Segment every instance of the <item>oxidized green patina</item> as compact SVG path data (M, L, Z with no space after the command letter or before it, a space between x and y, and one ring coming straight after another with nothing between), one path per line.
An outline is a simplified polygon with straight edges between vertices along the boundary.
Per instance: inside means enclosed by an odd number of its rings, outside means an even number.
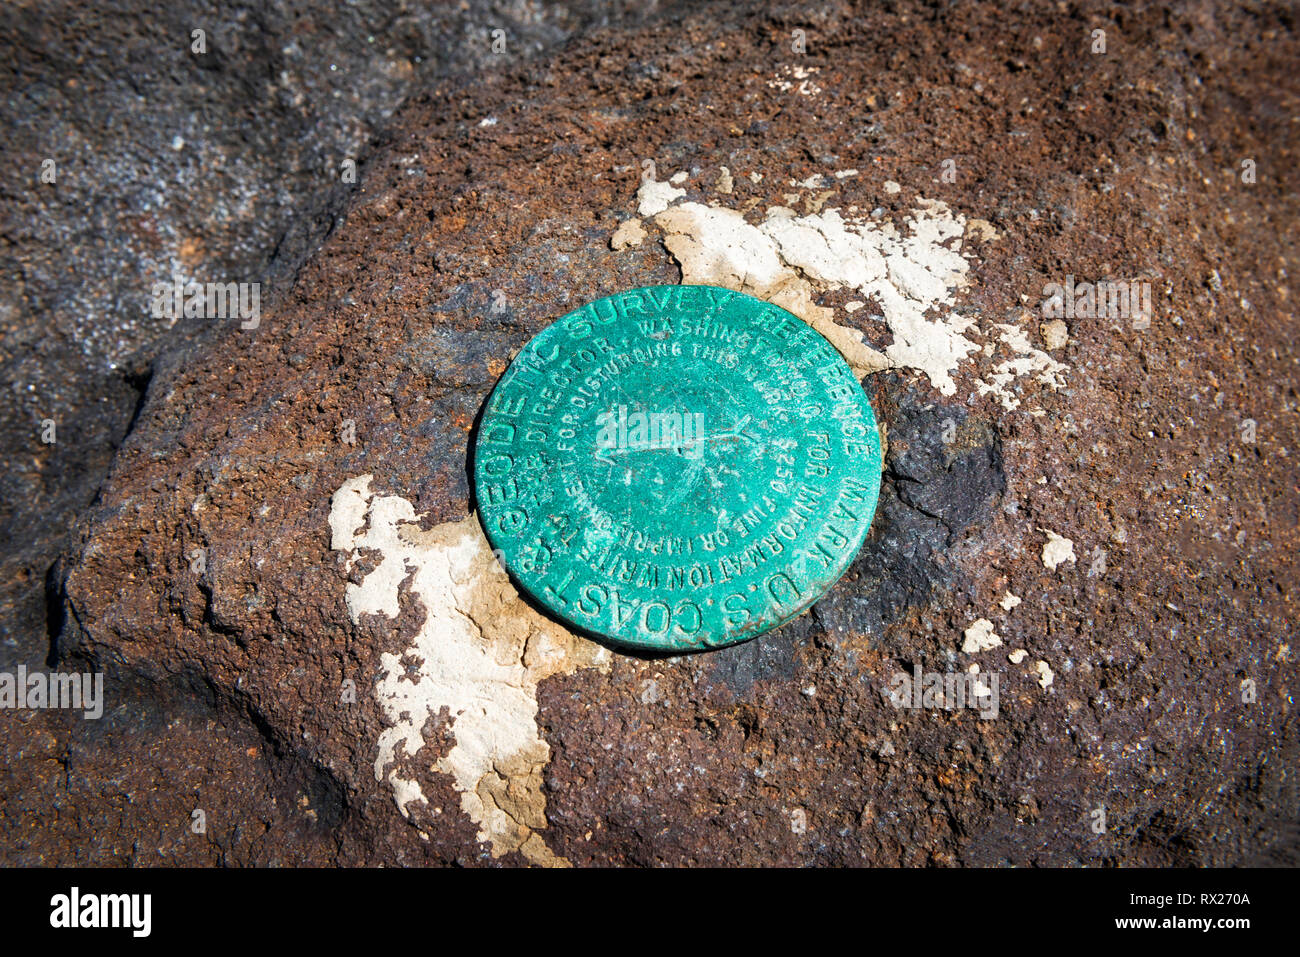
M708 285L638 288L590 303L551 324L524 347L494 389L480 423L474 460L477 505L486 534L517 584L559 618L582 632L640 649L684 651L719 647L754 637L803 612L841 577L865 538L877 504L881 470L881 440L869 401L844 359L821 335L787 311L752 297Z

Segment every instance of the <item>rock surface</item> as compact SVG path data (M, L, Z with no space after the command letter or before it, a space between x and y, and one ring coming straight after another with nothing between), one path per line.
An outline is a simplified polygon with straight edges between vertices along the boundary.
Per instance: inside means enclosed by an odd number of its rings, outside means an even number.
M412 89L494 70L553 47L574 34L611 19L635 23L674 8L652 3L614 12L599 1L546 5L473 2L423 5L275 0L255 5L190 2L148 5L131 0L103 9L57 0L0 8L0 113L12 175L0 187L0 273L0 364L6 386L0 397L0 439L8 466L0 480L0 665L37 664L45 657L47 572L80 511L90 504L147 390L156 355L221 332L217 320L156 318L151 307L154 283L172 281L260 283L264 303L276 299L334 224L390 114Z
M1294 859L1296 844L1295 600L1297 351L1289 330L1295 263L1297 91L1286 79L1300 44L1282 13L1074 7L1015 13L903 3L889 9L708 13L575 39L553 56L421 91L396 114L337 226L254 331L231 328L157 360L142 405L55 581L64 615L57 652L63 668L95 666L108 674L108 711L98 723L51 712L4 714L7 785L0 825L8 862L718 864L1225 864ZM866 546L844 579L803 618L745 645L682 659L614 654L564 631L513 595L475 526L465 455L488 390L523 343L567 309L619 289L706 275L765 292L883 362L860 370L889 440L880 509ZM1068 280L1150 282L1152 316L1065 316L1067 339L1042 335L1044 286ZM900 672L972 673L1000 686L996 718L973 709L899 708L889 692ZM1046 566L1044 544L1069 539L1074 559ZM1002 644L963 638L981 620Z

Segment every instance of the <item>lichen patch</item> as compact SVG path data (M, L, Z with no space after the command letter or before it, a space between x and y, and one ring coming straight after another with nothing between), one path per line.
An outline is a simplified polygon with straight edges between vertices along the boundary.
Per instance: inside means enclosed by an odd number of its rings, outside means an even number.
M758 200L751 200L741 209L729 208L723 195L709 202L682 201L685 191L650 177L638 188L638 212L662 229L664 245L681 266L683 283L717 285L766 299L798 315L837 347L859 377L891 368L906 368L924 375L941 394L956 394L955 374L963 362L982 352L993 357L999 342L978 345L966 333L978 334L977 319L956 312L956 296L969 284L970 262L963 241L992 242L1000 236L986 220L969 220L940 201L919 198L901 226L859 216L852 205L846 214L826 204L835 189L804 197L805 216L793 210L801 194L785 194L790 205L768 207L762 221L752 222L744 215ZM1000 346L1011 355L975 384L980 394L990 394L1010 412L1021 404L1012 387L1027 376L1053 389L1063 389L1066 366L1032 345L1018 325L998 324ZM850 289L877 303L893 341L882 351L870 347L861 331L837 324L835 309L816 304L821 293ZM812 175L792 185L815 190L857 170ZM886 191L899 191L891 181Z
M1059 565L1067 562L1072 563L1076 561L1073 541L1047 529L1040 529L1048 539L1042 547L1042 564L1051 571L1055 571Z
M638 213L644 217L652 217L666 209L671 203L685 195L685 191L667 182L656 181L652 176L643 181L638 191Z
M478 836L496 856L517 850L535 864L567 864L549 850L539 833L546 825L542 775L551 753L538 728L537 686L543 678L591 667L609 669L610 653L603 647L571 633L535 612L521 599L494 556L475 516L425 529L410 502L400 496L374 494L371 474L348 480L333 495L330 515L331 549L347 552L349 569L362 554L380 556L378 565L358 584L348 584L344 598L353 623L369 613L398 618L402 584L423 608L423 621L412 645L402 654L383 653L375 695L390 726L380 735L374 769L376 780L388 782L399 810L409 819L413 803L428 802L418 782L400 773L398 751L414 757L424 746L423 730L429 719L448 709L454 746L431 767L450 776L461 797L461 809L479 828ZM418 663L412 675L402 661Z
M985 618L979 618L964 631L963 653L972 654L982 652L1000 646L1002 642L1001 638L995 633L993 623Z
M645 237L644 227L639 219L632 218L622 222L616 229L611 237L611 248L617 251L631 247L639 246Z
M1020 400L1010 389L1011 384L1028 376L1056 391L1065 387L1064 373L1068 370L1064 364L1052 358L1048 353L1033 347L1025 331L1016 325L998 323L997 327L1000 331L999 339L1007 349L1013 353L1013 357L998 364L987 378L976 383L979 394L992 394L1007 411L1014 411L1020 404Z
M664 244L683 269L683 282L718 285L769 300L800 316L837 347L860 377L899 365L924 373L942 394L955 394L953 375L961 359L979 348L961 334L975 322L952 313L932 317L926 314L952 304L955 292L965 284L969 263L949 242L962 236L964 222L941 203L921 201L902 234L892 225L846 220L835 207L800 217L785 207L771 207L762 223L750 224L738 210L692 202L672 204L653 218L665 233ZM834 310L815 304L820 292L850 288L878 302L895 341L882 353L866 344L862 332L836 324Z

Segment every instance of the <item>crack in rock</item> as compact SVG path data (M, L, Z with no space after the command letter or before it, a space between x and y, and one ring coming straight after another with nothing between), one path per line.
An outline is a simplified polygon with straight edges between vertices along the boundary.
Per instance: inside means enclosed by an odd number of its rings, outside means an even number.
M431 769L450 775L461 798L461 810L479 827L478 839L488 844L494 858L517 850L533 863L554 866L568 863L551 852L538 832L547 827L542 775L551 755L538 727L537 686L542 679L594 666L607 671L612 657L606 648L569 632L534 611L520 597L492 552L475 515L424 530L411 502L399 496L374 494L371 474L346 481L331 497L331 549L347 552L347 570L365 551L378 552L382 560L359 584L348 584L344 598L353 623L369 613L398 618L402 584L423 607L425 617L412 645L402 654L384 653L374 694L390 726L380 735L374 769L376 780L388 782L402 816L409 818L412 803L428 802L418 781L401 773L401 754L413 758L424 746L423 730L429 719L448 709L455 744ZM402 660L419 662L415 675L408 674Z

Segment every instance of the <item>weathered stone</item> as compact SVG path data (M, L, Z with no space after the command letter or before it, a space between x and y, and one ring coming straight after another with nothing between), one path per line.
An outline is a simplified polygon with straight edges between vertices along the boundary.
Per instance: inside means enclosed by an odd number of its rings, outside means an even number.
M162 777L196 786L212 820L296 824L292 855L231 825L186 858L360 862L1051 864L1237 863L1290 855L1297 794L1284 770L1298 754L1292 706L1297 499L1290 459L1298 383L1286 316L1297 291L1270 266L1280 253L1260 223L1295 218L1296 146L1273 120L1300 107L1259 53L1294 61L1297 41L1274 13L1131 12L1105 58L1081 52L1094 16L1085 10L1043 19L967 5L943 13L910 4L860 15L832 4L816 24L775 12L728 26L709 12L661 27L576 41L550 61L427 92L402 110L341 223L258 328L161 364L68 564L64 660L105 666L124 702L211 716L221 735L277 762L242 790L228 785L240 762L209 756L214 782L172 767ZM554 317L615 289L677 281L693 269L731 278L891 361L865 381L889 441L879 513L862 555L812 612L747 645L686 659L613 655L608 662L504 590L471 519L465 456L483 402L511 356ZM1068 349L1054 358L1036 347L1025 304L1066 275L1150 278L1158 307L1147 330L1113 317L1074 316ZM1000 684L999 714L894 708L887 689L900 672L972 673ZM27 836L22 859L66 859L77 832L82 860L107 860L117 838L61 818L32 831L33 801L2 819ZM455 623L455 655L425 695L441 633L430 622ZM1072 541L1076 561L1043 567L1041 528ZM985 618L1005 646L963 653L964 630ZM611 250L613 229L639 215L648 236L638 247ZM1245 142L1270 170L1248 188L1235 176ZM478 691L508 718L482 725L466 716ZM641 212L642 159L654 159L657 203ZM131 823L144 835L176 807L161 800ZM307 802L298 815L269 781L293 779ZM808 28L809 54L790 55L787 33ZM135 788L156 765L141 761L123 772ZM35 748L31 762L58 764L58 744ZM1106 807L1107 833L1089 828L1096 807ZM81 816L99 807L78 789Z

